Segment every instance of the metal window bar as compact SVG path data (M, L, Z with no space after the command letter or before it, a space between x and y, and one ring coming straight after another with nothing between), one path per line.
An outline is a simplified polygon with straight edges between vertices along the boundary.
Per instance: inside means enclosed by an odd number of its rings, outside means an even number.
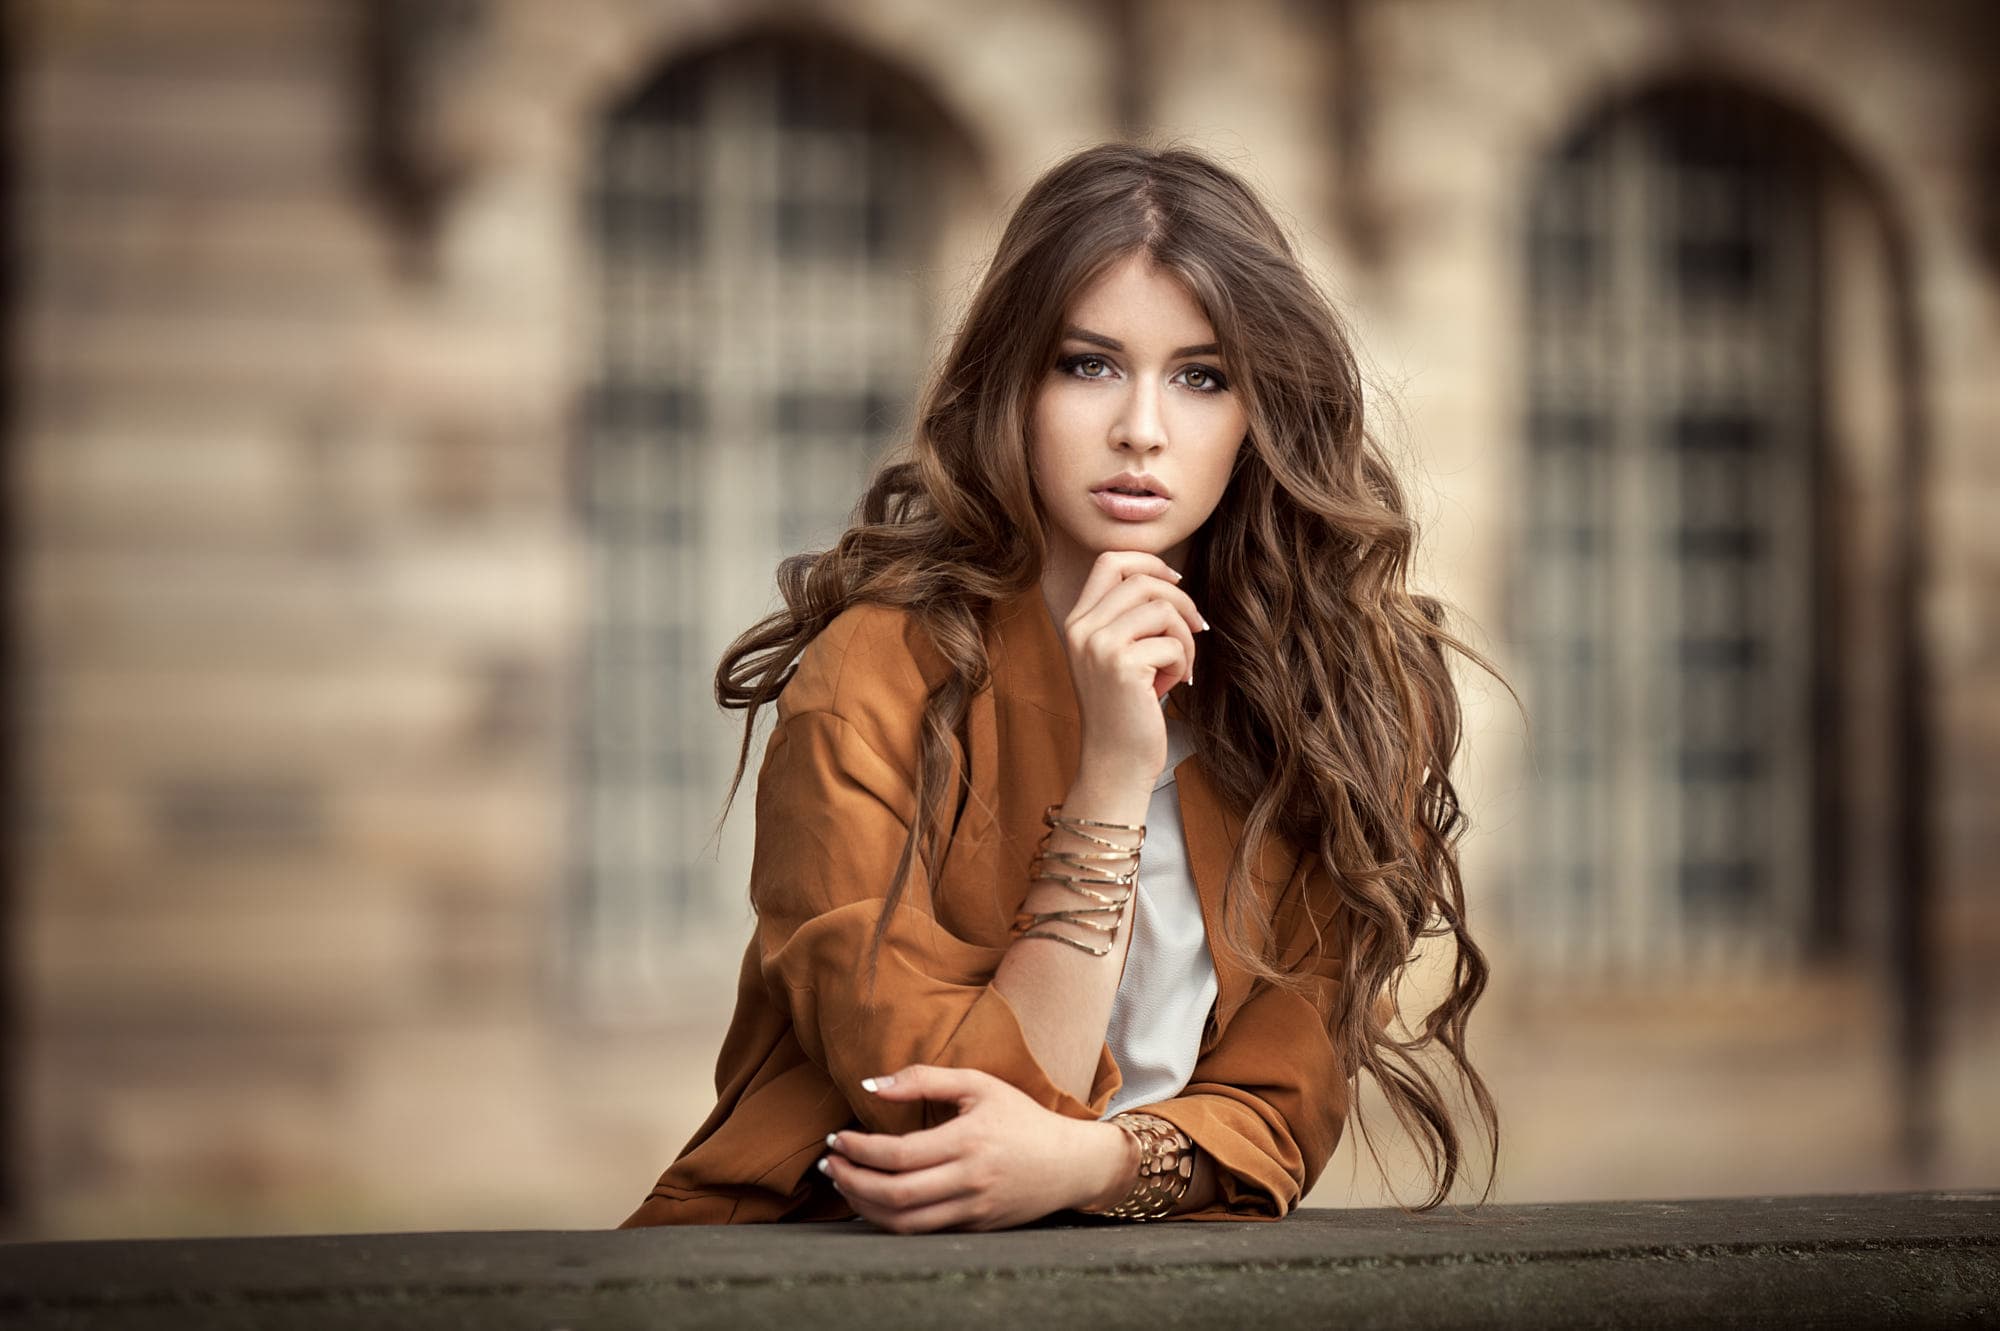
M1643 102L1584 131L1546 162L1529 213L1528 527L1519 598L1539 759L1535 811L1509 917L1541 959L1571 969L1744 967L1795 957L1807 930L1810 827L1811 458L1817 419L1813 363L1815 180L1732 98L1693 92Z
M741 714L722 714L713 702L712 673L730 639L777 604L773 571L786 554L827 545L841 529L877 457L906 413L929 330L919 274L935 227L923 129L894 89L842 53L807 42L765 39L673 65L606 122L590 206L601 286L599 355L583 421L576 481L590 590L573 761L568 965L579 1004L603 1017L656 1015L674 1001L673 976L698 949L741 943L748 848L715 850L710 834L735 758ZM751 816L758 753L754 749L731 827Z

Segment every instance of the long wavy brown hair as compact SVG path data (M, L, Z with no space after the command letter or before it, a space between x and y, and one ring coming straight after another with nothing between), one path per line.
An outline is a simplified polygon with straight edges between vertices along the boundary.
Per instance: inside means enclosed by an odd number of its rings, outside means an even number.
M1443 1203L1462 1174L1461 1135L1425 1055L1441 1046L1475 1101L1492 1145L1484 1201L1498 1163L1498 1116L1491 1093L1466 1056L1465 1023L1487 982L1488 964L1468 929L1456 845L1467 825L1450 775L1463 728L1447 647L1500 677L1493 665L1447 630L1445 605L1406 586L1416 533L1399 481L1364 421L1362 377L1341 317L1305 271L1283 229L1239 176L1194 150L1112 143L1077 152L1046 172L1019 202L959 329L923 389L911 432L874 475L850 526L831 549L788 557L777 572L785 605L733 642L715 676L718 702L747 713L725 817L746 769L757 711L780 694L806 645L846 608L866 601L904 608L924 626L950 668L924 704L916 817L887 894L893 909L917 855L934 876L958 780L952 745L974 696L991 682L980 626L992 605L1037 583L1047 538L1027 464L1032 401L1052 368L1069 304L1099 273L1138 250L1181 279L1213 324L1250 426L1224 499L1192 541L1183 584L1217 629L1202 638L1203 667L1182 706L1201 745L1204 767L1245 817L1225 890L1222 946L1254 975L1285 985L1298 980L1277 970L1269 905L1246 888L1254 849L1273 831L1321 857L1325 900L1309 904L1347 943L1333 1037L1347 1070L1367 1070L1426 1159L1433 1187L1419 1211ZM1422 937L1450 936L1456 948L1450 989L1409 1039L1397 985Z

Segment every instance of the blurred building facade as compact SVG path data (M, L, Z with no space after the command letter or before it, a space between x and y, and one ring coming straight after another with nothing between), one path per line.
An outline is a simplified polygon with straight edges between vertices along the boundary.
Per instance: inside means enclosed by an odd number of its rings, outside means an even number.
M1468 673L1466 881L1496 972L1472 1036L1504 1112L1500 1197L1527 1200L1993 1184L2000 1176L2000 981L2000 546L1985 513L2000 502L2000 125L1990 7L1965 3L1378 0L965 5L487 0L38 0L10 10L11 552L6 1225L17 1236L615 1224L703 1117L742 946L756 745L734 816L713 826L742 735L711 695L720 650L773 603L775 563L836 533L1026 183L1072 148L1130 133L1214 150L1265 191L1350 316L1425 532L1416 580L1450 600L1530 703L1526 733L1503 691ZM1369 1121L1394 1170L1385 1193L1353 1127L1311 1202L1345 1206L1422 1193L1380 1109Z

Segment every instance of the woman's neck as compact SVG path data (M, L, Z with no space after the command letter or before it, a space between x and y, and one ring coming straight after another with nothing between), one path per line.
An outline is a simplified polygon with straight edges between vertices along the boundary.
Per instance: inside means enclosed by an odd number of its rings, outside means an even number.
M1088 573L1088 567L1075 568L1059 566L1053 559L1041 577L1042 598L1059 633L1076 603Z

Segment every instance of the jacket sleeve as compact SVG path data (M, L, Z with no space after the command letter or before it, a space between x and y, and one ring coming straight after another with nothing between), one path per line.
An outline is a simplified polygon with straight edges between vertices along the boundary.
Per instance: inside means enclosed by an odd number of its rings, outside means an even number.
M1181 1127L1215 1165L1220 1197L1211 1206L1175 1215L1174 1219L1279 1219L1294 1210L1325 1168L1341 1138L1351 1102L1351 1083L1332 1039L1341 991L1341 950L1324 918L1314 929L1302 893L1286 900L1292 910L1280 912L1290 939L1281 956L1284 968L1302 975L1305 993L1259 979L1216 1040L1198 1060L1181 1094L1143 1108ZM1316 859L1304 880L1325 882ZM1325 912L1321 901L1314 901L1315 913Z
M1030 1050L1015 1009L990 981L1007 949L978 945L951 933L937 920L921 858L915 855L898 905L885 916L885 900L917 803L906 773L879 753L852 722L835 711L814 709L783 714L769 741L758 783L751 896L757 915L756 945L762 976L775 1001L789 1014L801 1049L829 1078L868 1130L902 1133L943 1121L951 1112L945 1105L883 1102L860 1089L860 1080L916 1063L980 1069L1003 1079L1051 1111L1089 1120L1102 1115L1121 1080L1108 1049L1102 1049L1087 1103L1055 1084ZM868 965L879 923L881 938L872 973Z

